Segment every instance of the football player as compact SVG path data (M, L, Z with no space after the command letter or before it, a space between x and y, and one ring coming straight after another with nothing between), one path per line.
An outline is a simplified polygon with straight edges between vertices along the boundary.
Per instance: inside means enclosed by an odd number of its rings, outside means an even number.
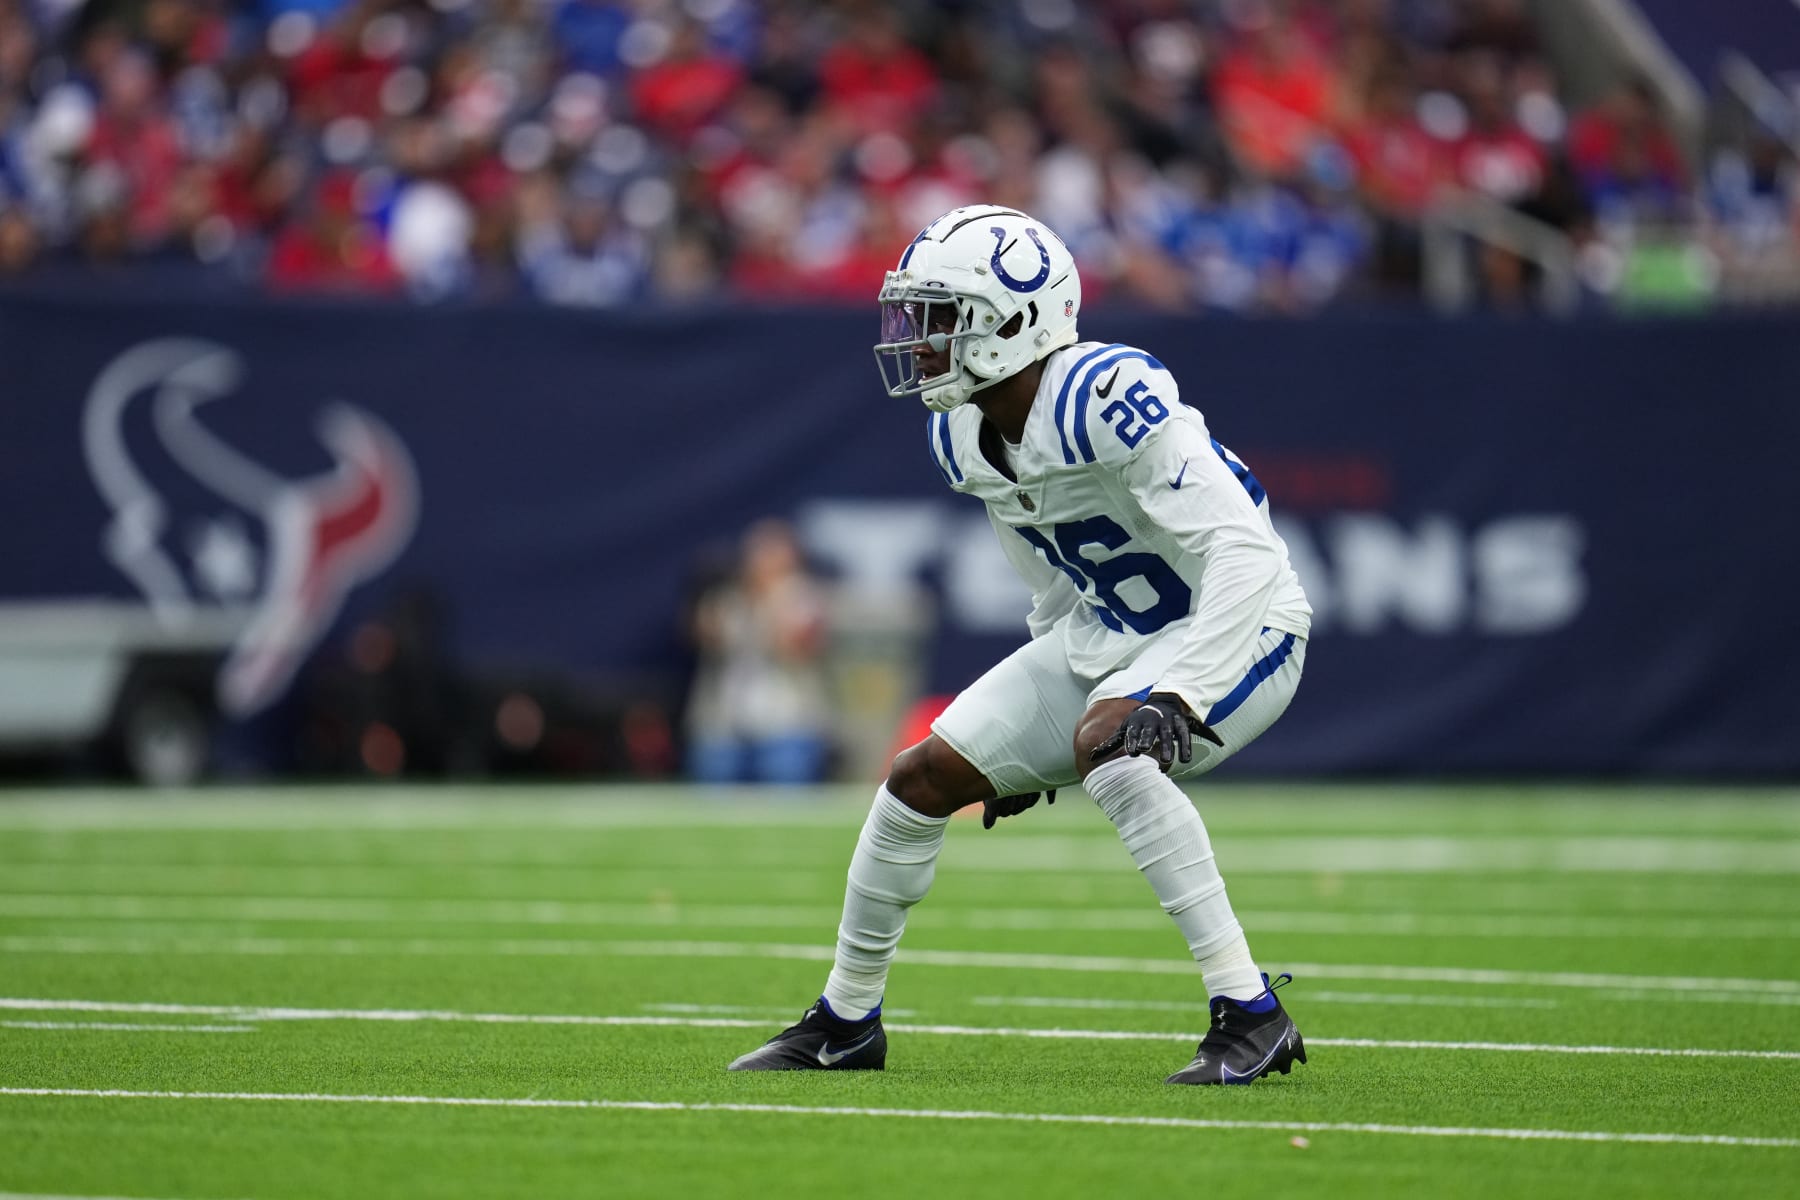
M1176 782L1209 772L1264 731L1288 706L1303 670L1311 613L1255 475L1210 433L1200 411L1181 402L1174 376L1146 350L1077 340L1081 285L1072 255L1049 227L1014 209L973 205L941 216L911 242L879 293L883 331L875 352L890 397L918 397L928 409L926 444L937 470L952 490L981 497L1008 558L1034 591L1030 641L957 696L923 741L898 755L863 827L851 864L835 959L822 996L797 1024L730 1064L731 1069L882 1069L887 1049L880 1014L886 979L910 907L927 894L950 814L979 802L989 825L1078 780L1107 816L1192 950L1210 997L1211 1024L1192 1061L1167 1081L1188 1084L1246 1083L1306 1060L1301 1037L1252 957L1227 897L1203 821Z

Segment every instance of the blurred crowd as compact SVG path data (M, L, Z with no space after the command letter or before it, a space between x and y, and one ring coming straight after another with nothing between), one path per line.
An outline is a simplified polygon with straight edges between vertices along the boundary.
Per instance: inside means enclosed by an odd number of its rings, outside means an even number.
M941 211L975 200L1021 206L1051 224L1075 250L1089 291L1167 308L1302 312L1350 296L1419 292L1422 218L1434 207L1475 196L1603 251L1643 228L1684 227L1724 250L1793 245L1797 211L1793 153L1773 135L1721 148L1696 169L1684 155L1648 87L1628 85L1591 110L1568 112L1523 0L1034 0L797 3L763 0L0 0L0 275L137 264L281 292L393 293L424 300L518 296L590 306L735 295L866 302L911 235ZM1477 259L1481 294L1495 304L1525 303L1533 270L1528 255L1490 249ZM1622 259L1583 258L1601 290Z

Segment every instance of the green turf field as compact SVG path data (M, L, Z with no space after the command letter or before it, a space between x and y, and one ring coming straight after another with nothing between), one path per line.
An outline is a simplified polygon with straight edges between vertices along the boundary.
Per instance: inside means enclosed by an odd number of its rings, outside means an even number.
M867 797L605 789L225 792L175 799L84 793L0 794L0 1193L166 1198L564 1196L1135 1195L1791 1195L1800 1190L1800 791L1213 786L1198 791L1231 892L1261 964L1297 976L1283 995L1308 1041L1311 1064L1244 1089L1171 1089L1160 1080L1188 1060L1206 1017L1198 973L1106 822L1077 791L984 833L978 821L953 822L934 892L915 912L888 993L889 1069L883 1074L726 1074L724 1064L798 1016L824 982L846 865Z

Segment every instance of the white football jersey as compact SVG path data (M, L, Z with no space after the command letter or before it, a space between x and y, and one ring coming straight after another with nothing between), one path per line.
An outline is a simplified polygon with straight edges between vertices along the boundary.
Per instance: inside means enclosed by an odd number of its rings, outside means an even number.
M952 489L981 497L1009 559L1034 592L1029 627L1035 638L1060 625L1072 670L1085 678L1102 679L1130 663L1154 638L1180 637L1182 647L1154 690L1176 692L1201 716L1238 684L1264 627L1307 636L1312 611L1270 520L1267 496L1251 471L1210 435L1200 411L1181 403L1175 379L1152 355L1127 345L1086 342L1055 351L1047 360L1021 445L1010 452L1016 483L994 467L982 450L985 418L973 402L928 418L929 443L938 468ZM996 456L1007 455L996 429L984 431Z

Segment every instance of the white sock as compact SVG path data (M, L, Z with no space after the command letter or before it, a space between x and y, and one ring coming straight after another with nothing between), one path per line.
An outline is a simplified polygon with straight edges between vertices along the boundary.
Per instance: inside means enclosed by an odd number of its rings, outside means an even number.
M930 817L914 812L884 787L879 788L851 860L834 964L823 992L833 1014L848 1020L858 1020L879 1007L885 988L888 971L904 927L907 910L925 896L932 882L948 819Z
M1202 819L1180 788L1160 771L1153 757L1120 757L1094 768L1085 781L1086 790L1113 823L1133 859L1184 936L1199 967L1209 994L1247 1000L1260 994L1265 986L1230 905Z

